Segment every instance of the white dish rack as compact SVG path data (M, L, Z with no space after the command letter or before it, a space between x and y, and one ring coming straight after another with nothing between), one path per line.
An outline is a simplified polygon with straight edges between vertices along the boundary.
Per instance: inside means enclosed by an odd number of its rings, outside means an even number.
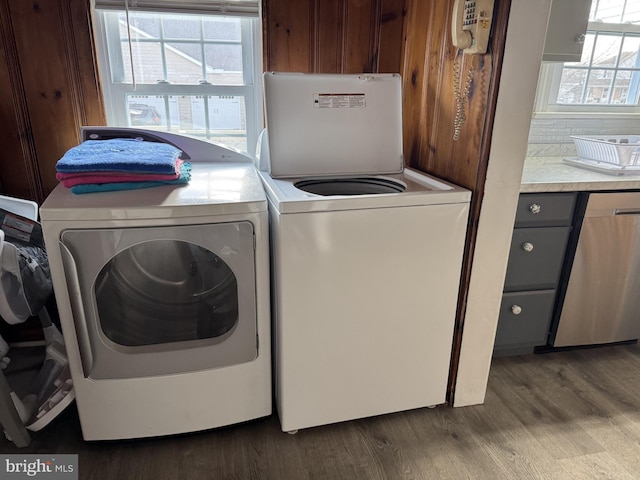
M572 136L577 149L579 159L605 163L616 165L623 167L640 165L640 135L608 135L606 136Z

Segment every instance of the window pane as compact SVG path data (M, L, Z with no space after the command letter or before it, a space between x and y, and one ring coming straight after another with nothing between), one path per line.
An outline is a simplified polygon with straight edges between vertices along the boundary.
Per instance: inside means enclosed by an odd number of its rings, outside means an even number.
M213 84L224 85L243 85L242 53L242 49L241 45L224 44L207 44L204 47L207 70L207 81Z
M180 133L186 133L192 135L201 135L206 134L205 109L204 100L202 96L183 95L179 96L174 95L169 97L169 101L171 116L171 130Z
M638 53L640 49L640 36L631 35L627 35L624 39L622 53L621 51L620 67L633 68L640 68Z
M132 95L127 95L127 101L129 116L129 126L142 126L146 128L150 128L157 127L157 129L166 129L166 117L164 97L160 96Z
M623 18L624 23L628 22L636 24L640 23L640 0L628 0L625 10Z
M584 103L591 104L608 103L609 99L611 83L614 73L612 70L591 70L588 80L587 87L585 94Z
M212 130L225 130L244 131L244 97L238 96L208 96L210 126Z
M167 68L167 80L174 84L198 84L203 78L201 45L189 43L169 43L165 45L165 56Z
M163 18L163 32L164 38L173 39L191 39L200 40L201 36L201 23L199 17L190 16L166 15Z
M593 0L591 10L589 21L600 21L608 23L640 23L640 0L608 0Z
M232 41L241 42L241 24L239 19L223 18L218 18L214 19L204 19L203 24L204 40L213 40Z
M582 95L587 75L587 70L583 69L567 68L563 69L560 86L557 98L557 103L564 104L577 104L582 103Z
M243 151L247 151L246 142L246 113L245 100L243 96L221 96L208 96L208 116L212 139L216 141L233 147Z
M163 63L160 43L141 41L131 41L131 51L133 54L133 64L136 83L143 84L154 84L164 79ZM121 45L124 73L124 77L123 81L126 83L133 83L133 78L131 72L131 59L128 42L122 41Z
M596 34L588 32L585 37L585 42L583 46L583 50L579 64L587 66L590 65L593 52L594 42L595 42Z
M631 76L631 72L627 71L618 71L614 81L614 85L611 97L610 103L615 104L626 104L629 91L629 84Z
M137 38L141 37L148 38L160 38L161 32L160 19L159 15L139 13L130 13L129 15L131 38ZM120 32L121 38L127 38L128 36L126 25L126 14L122 11L119 15Z
M611 23L620 23L621 21L625 0L609 0L607 1L593 1L592 4L591 21L601 21Z
M617 34L601 34L603 33L597 35L596 43L593 55L592 65L598 67L616 67L618 56L622 39L621 35Z

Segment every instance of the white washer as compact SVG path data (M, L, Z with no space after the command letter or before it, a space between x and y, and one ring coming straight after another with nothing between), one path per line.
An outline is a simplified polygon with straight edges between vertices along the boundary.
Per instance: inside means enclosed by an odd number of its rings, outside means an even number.
M203 141L174 134L137 129L84 127L82 139L135 138L170 143L184 151L182 157L192 163L192 178L187 186L168 186L113 192L75 195L59 184L42 205L40 212L58 307L85 440L103 440L164 435L212 428L270 415L272 409L269 296L268 221L266 197L251 159L237 152Z
M264 75L266 117L269 140L263 132L258 160L269 203L271 231L276 403L283 432L369 416L445 403L470 191L410 169L402 169L401 80L398 75L340 75L268 73Z

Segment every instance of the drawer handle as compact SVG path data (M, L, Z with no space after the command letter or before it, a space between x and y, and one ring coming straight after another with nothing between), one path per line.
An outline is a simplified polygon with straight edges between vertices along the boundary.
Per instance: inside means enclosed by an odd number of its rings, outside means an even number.
M512 313L515 315L520 315L522 311L522 307L518 305L512 305L511 308Z
M529 252L533 251L534 247L534 245L533 244L529 242L526 242L522 244L522 248L525 252Z
M531 213L533 214L537 214L541 212L541 207L539 204L533 203L534 204L530 204L528 208Z

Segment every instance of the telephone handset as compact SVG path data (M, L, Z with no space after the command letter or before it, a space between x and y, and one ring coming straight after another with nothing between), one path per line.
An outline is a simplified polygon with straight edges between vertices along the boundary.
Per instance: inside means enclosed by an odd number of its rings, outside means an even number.
M494 0L455 0L452 21L452 39L454 46L463 49L465 54L481 54L486 53L491 26L493 12Z

